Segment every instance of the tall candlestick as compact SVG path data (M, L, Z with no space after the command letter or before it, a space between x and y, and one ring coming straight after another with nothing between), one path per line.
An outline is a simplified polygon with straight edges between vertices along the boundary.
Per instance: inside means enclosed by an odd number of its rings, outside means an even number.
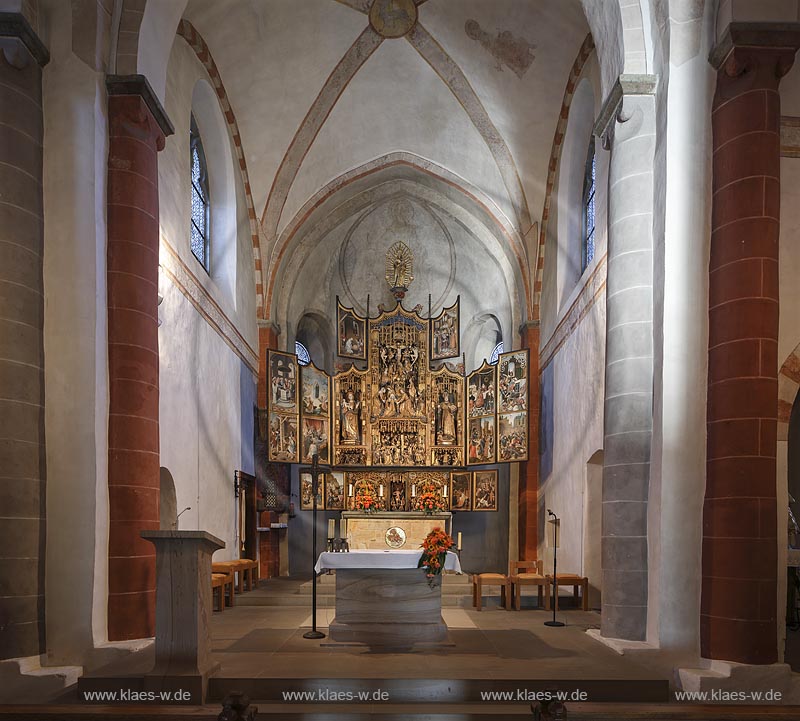
M462 533L458 531L457 538L457 550L462 550Z

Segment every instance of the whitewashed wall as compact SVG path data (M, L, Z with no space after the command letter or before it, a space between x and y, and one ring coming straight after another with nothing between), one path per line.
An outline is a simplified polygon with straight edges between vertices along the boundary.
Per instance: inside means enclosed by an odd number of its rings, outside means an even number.
M597 139L595 256L584 272L580 273L582 192L590 129L602 103L599 68L594 54L584 67L570 111L548 225L542 295L541 338L542 451L539 494L539 554L549 568L552 563L552 526L544 524L548 508L561 518L561 542L558 559L560 572L586 573L595 568L599 546L599 488L587 488L587 483L599 484L597 473L590 473L589 462L603 446L603 404L605 353L605 273L608 165L608 154ZM596 588L600 583L599 573L589 583Z
M170 470L175 482L178 512L188 506L192 508L180 517L179 529L204 529L226 541L226 548L214 557L218 560L238 555L236 544L236 503L233 487L234 470L240 469L253 474L253 413L256 385L253 373L165 272L159 284L164 299L159 311L161 465ZM159 189L162 266L176 263L165 245L176 251L181 263L205 292L198 295L200 304L209 307L212 299L253 349L258 348L251 239L240 176L234 164L235 154L218 104L209 102L211 91L207 73L183 38L176 38L170 55L166 89L166 110L176 129L159 156ZM192 254L189 246L190 190L189 161L189 125L193 99L195 115L208 159L212 221L210 276Z

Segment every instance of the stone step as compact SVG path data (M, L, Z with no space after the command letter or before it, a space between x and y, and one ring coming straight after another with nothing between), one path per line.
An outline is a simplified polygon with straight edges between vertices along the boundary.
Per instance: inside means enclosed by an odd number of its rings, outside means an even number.
M245 594L236 597L236 606L296 606L300 607L311 606L311 594L305 595L287 595L283 596L275 595L265 596L267 595ZM472 606L472 598L470 593L469 595L442 595L442 607L456 607L467 608ZM319 608L335 607L335 596L327 594L317 594L317 604ZM499 603L499 596L496 600L484 595L484 605L488 604L491 598Z

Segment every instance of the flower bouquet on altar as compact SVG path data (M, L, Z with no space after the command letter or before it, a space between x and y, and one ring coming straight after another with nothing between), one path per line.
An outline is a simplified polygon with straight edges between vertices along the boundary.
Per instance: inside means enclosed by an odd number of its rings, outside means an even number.
M419 484L419 491L412 499L412 506L414 510L420 510L430 515L436 512L447 510L447 500L443 497L441 488L438 484L426 480Z
M445 564L447 552L454 544L452 537L440 528L434 528L426 537L421 545L423 550L418 564L418 568L424 568L431 588L435 587L435 577L441 574Z
M420 494L417 497L416 507L428 514L432 514L437 511L445 510L445 506L442 497L431 490Z
M354 506L356 510L360 510L369 513L376 512L380 507L380 500L375 493L373 489L368 486L361 486L356 492L354 500Z

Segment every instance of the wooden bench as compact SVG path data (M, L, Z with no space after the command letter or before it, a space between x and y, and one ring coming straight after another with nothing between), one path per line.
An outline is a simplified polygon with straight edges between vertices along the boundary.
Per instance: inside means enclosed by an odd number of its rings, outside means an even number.
M232 574L236 574L237 580L237 592L242 594L245 590L249 591L257 587L258 579L258 565L257 561L248 559L236 559L231 561L217 562L212 562L212 572L217 573Z
M556 610L560 609L559 608L558 586L572 586L576 607L581 608L585 611L589 611L588 604L588 578L579 576L576 574L557 574L555 582L555 589L554 594L555 598ZM553 579L552 575L545 576L552 585ZM582 603L578 606L579 590Z
M226 603L226 589L227 591L227 605L231 608L234 604L234 577L232 573L216 573L212 572L211 582L212 590L212 610L224 611ZM218 604L215 602L219 599ZM218 605L217 609L213 608Z

